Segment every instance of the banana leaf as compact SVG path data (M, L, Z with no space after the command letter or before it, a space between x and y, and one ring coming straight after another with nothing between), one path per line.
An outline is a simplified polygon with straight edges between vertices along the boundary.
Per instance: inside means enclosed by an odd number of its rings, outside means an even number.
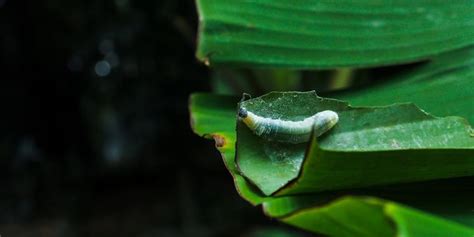
M474 175L474 137L471 133L471 128L465 119L458 117L436 118L420 110L412 104L401 104L384 107L352 107L343 102L319 97L313 92L274 92L264 96L242 102L239 105L260 116L277 119L297 121L321 111L330 110L339 113L339 123L322 137L313 137L309 143L293 144L273 141L257 136L244 123L237 123L237 164L241 174L246 177L266 195L283 195L301 193L311 193L328 190L373 186L383 184L418 181Z
M363 0L357 1L301 0L297 1L275 0L197 0L200 23L197 57L208 65L229 65L239 67L275 67L319 69L323 68L362 67L386 65L418 61L430 58L438 54L474 44L474 2L463 0L446 1L442 0L422 1L401 0L395 1L383 1Z
M254 186L249 183L238 171L235 162L235 150L236 132L235 134L236 109L238 98L231 96L217 96L212 94L200 93L196 93L190 96L189 106L191 126L194 132L200 136L209 139L214 139L216 147L221 154L224 163L234 180L235 186L240 196L252 204L255 205L262 203L266 197Z
M444 219L434 215L414 209L404 205L390 201L371 197L357 196L346 196L327 203L321 204L304 209L292 210L304 203L299 197L280 198L264 203L264 210L270 215L277 213L282 214L289 209L294 211L286 215L278 216L281 221L291 225L317 233L323 233L331 236L346 237L362 237L397 236L412 237L437 236L442 237L446 236L469 237L474 234L474 229L458 223Z
M474 179L457 181L454 186L452 181L440 181L413 185L409 184L398 187L385 187L370 191L365 190L324 193L309 195L302 195L278 197L266 197L254 186L239 174L234 161L236 106L239 98L228 96L218 96L207 94L193 94L190 100L191 119L194 131L201 136L215 139L217 148L221 151L225 164L234 178L236 187L242 197L255 205L261 204L266 214L281 221L313 232L334 235L341 234L340 229L346 226L365 224L357 230L342 233L351 236L357 236L361 228L372 233L403 233L407 236L432 236L419 234L418 227L425 226L429 234L436 233L455 233L459 236L469 236L473 231L457 223L467 224L474 226L474 210L473 195ZM371 198L347 197L348 194L371 195L393 199L420 207L424 210L458 222L456 223L433 216L426 212L420 212L399 204L382 200L376 201L380 204L366 203L366 199L373 200L379 200ZM387 216L381 219L381 211L386 203L397 210L397 218ZM357 214L359 205L368 206L369 211L359 219L352 218L348 220L343 216ZM373 222L373 216L379 223L375 229L369 224ZM341 204L339 200L348 200ZM320 212L322 206L326 211ZM395 227L392 223L396 223Z

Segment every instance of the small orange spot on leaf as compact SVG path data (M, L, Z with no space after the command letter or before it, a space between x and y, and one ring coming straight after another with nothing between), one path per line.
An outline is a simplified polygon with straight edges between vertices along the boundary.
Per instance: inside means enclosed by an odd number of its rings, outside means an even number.
M216 134L212 135L212 136L215 141L216 147L219 148L224 147L226 145L226 141L225 137L217 134Z

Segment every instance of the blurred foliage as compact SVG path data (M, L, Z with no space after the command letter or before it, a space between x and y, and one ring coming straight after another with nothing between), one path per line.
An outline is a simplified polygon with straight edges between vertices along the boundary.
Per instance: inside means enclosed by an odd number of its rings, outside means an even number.
M289 91L316 90L319 92L326 92L345 89L370 83L369 77L375 72L372 70L354 70L345 68L334 70L307 71L283 69L240 69L223 67L221 68L216 68L212 70L211 81L212 91L218 94L231 95L240 95L245 92L254 96L262 95L268 92L275 91Z

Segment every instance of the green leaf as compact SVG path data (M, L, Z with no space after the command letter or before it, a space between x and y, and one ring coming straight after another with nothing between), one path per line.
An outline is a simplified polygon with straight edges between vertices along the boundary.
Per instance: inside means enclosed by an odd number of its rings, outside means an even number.
M338 233L342 219L334 219L335 214L303 222L298 219L305 218L311 219L312 212L317 212L317 207L326 207L331 205L331 200L348 194L373 195L396 200L415 206L465 224L474 225L473 202L474 194L472 190L474 179L463 179L453 183L451 180L417 184L406 184L401 187L382 187L375 190L366 190L337 192L308 195L285 196L281 197L265 197L251 184L239 174L234 162L235 120L236 105L239 99L235 97L221 96L206 94L193 94L190 99L190 105L191 119L194 131L199 135L209 138L223 136L226 140L226 146L217 146L223 155L224 162L233 176L237 190L242 197L255 205L261 203L266 214L272 217L308 230L327 233ZM398 222L397 229L403 230L412 236L413 228L426 225L425 216L431 217L425 213L420 213L418 218L411 218L405 214L405 222ZM431 231L442 233L444 228L453 228L458 231L464 227L437 219L436 225L429 225ZM369 216L365 216L360 220L352 217L348 222L343 222L343 225L352 225L361 224L365 227L372 228L365 223L372 221L372 214L379 215L379 212L374 212ZM316 229L314 228L322 225L332 220L332 226L327 226ZM402 214L405 207L391 203L398 206ZM350 214L353 209L349 208L344 211ZM378 229L383 229L387 226L377 226ZM220 139L216 139L218 144L222 144ZM324 220L320 218L329 218L330 220Z
M474 2L459 0L451 1L438 0L432 1L413 1L409 0L385 1L362 0L358 1L301 0L297 1L275 0L197 0L200 23L199 39L197 57L209 65L227 65L252 67L321 68L362 67L419 61L440 53L474 44Z
M323 110L333 110L339 114L339 123L327 134L319 138L314 137L310 143L288 144L268 140L254 134L247 126L240 122L237 131L237 164L242 174L258 187L267 195L271 195L278 191L277 195L300 193L310 193L325 190L372 186L382 184L419 181L425 180L474 175L474 138L470 133L470 126L464 119L457 117L435 118L421 111L413 104L402 104L385 107L363 108L352 107L343 102L319 97L313 92L302 93L298 92L277 92L242 102L240 106L260 116L295 121L301 120Z
M435 214L439 216L467 226L474 226L474 203L471 201L474 200L474 177L464 177L464 178L437 180L422 182L375 187L368 189L352 189L301 195L281 196L265 200L263 207L265 213L274 218L284 218L308 209L325 206L337 199L347 196L373 196L415 207L426 212Z
M472 125L474 122L474 48L471 47L444 54L433 59L428 63L415 68L409 72L400 74L391 78L381 78L381 83L357 89L348 90L343 92L331 93L327 95L338 99L349 101L351 105L358 106L380 106L403 102L410 102L414 103L422 109L436 116L460 116L466 118Z
M220 152L226 167L232 175L237 190L241 196L252 204L256 205L265 200L264 195L255 187L251 184L242 176L238 172L235 162L235 147L236 135L235 131L236 109L238 98L230 96L219 96L208 94L195 93L190 98L189 105L189 109L191 117L191 125L194 132L203 137L210 139L214 139L217 148Z
M368 197L356 197L348 196L322 205L305 209L280 217L283 222L314 232L326 234L331 236L350 237L362 237L397 236L412 237L437 236L441 237L448 236L465 237L470 237L474 235L474 230L457 223L449 221L443 219L408 207L400 204L380 199ZM263 207L268 210L276 210L280 208L286 209L285 203L277 200L266 202Z

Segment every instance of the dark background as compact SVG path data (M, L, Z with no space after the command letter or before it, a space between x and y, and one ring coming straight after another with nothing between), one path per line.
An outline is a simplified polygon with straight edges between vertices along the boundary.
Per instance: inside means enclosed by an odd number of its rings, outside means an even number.
M188 96L193 92L210 90L208 70L194 58L197 18L193 0L102 0L46 0L42 1L0 0L0 92L1 96L0 145L0 233L2 237L21 236L251 236L255 230L278 225L264 216L260 209L253 207L240 198L234 189L232 181L212 143L193 134L190 130L187 107Z

